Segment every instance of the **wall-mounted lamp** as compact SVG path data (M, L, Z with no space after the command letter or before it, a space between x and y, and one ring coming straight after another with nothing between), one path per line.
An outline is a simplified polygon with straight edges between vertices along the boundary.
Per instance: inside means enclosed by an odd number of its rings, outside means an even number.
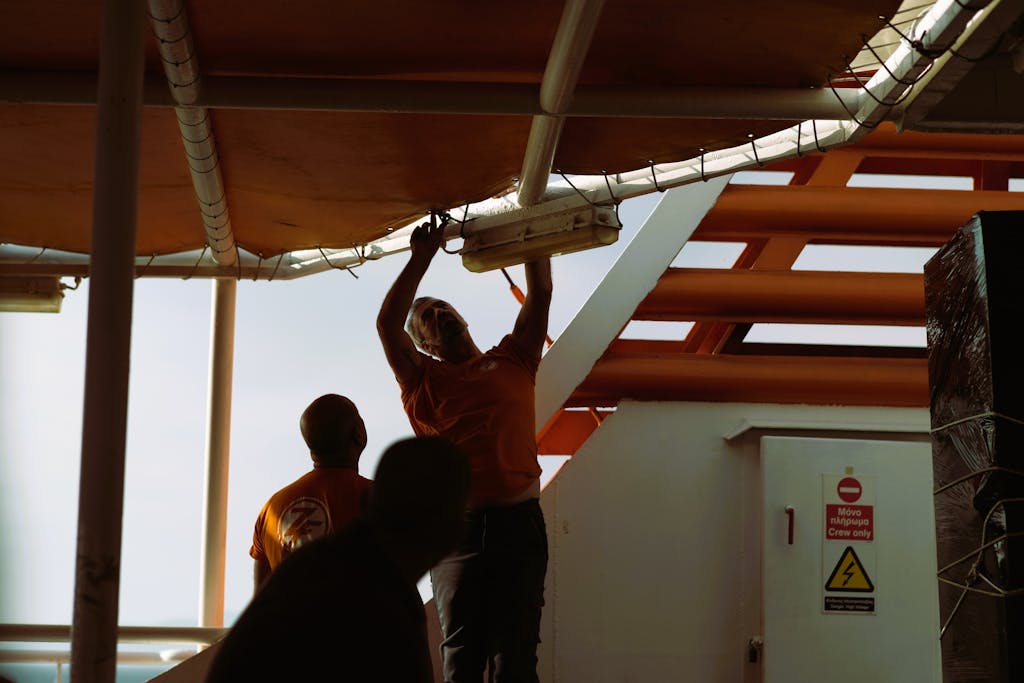
M539 257L559 255L611 244L617 241L621 227L614 208L593 205L524 219L467 235L461 250L464 267L473 272L482 272L528 262Z
M61 283L59 277L31 276L8 276L0 275L0 312L46 312L59 313L65 287Z

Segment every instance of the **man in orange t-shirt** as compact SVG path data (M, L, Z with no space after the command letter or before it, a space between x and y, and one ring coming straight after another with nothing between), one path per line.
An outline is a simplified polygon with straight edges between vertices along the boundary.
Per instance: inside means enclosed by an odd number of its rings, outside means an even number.
M386 356L400 386L403 405L417 436L443 436L465 452L472 474L466 535L458 548L429 572L443 636L442 653L445 681L480 681L487 666L498 681L537 681L536 658L548 554L543 514L539 505L540 475L535 437L534 381L546 335L552 288L549 258L525 264L528 291L513 330L493 348L483 353L470 336L466 322L449 303L425 296L414 301L416 289L443 240L443 226L424 224L414 230L410 239L411 257L385 298L376 324Z
M436 437L403 439L387 447L378 464L366 513L340 532L305 545L284 559L220 643L205 681L215 683L354 681L360 683L434 683L423 603L415 582L459 542L471 475L465 458L449 441Z
M300 430L309 449L314 469L274 494L262 508L256 521L250 555L254 560L254 593L258 591L270 574L288 554L307 542L343 529L363 513L366 494L373 482L358 474L358 462L367 440L364 424L355 405L347 398L334 394L327 394L318 398L307 407L300 419Z

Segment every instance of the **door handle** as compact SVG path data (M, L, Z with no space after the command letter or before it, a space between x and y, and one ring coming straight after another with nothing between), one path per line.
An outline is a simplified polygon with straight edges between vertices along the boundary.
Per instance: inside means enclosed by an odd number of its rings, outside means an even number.
M793 545L794 543L795 510L792 506L785 506L785 512L787 516L787 523L788 531L787 535L788 541L788 545Z

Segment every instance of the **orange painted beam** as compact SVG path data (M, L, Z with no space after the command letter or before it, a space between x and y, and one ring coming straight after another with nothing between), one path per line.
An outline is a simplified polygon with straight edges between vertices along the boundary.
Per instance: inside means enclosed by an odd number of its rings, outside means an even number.
M670 268L663 274L655 288L639 305L632 318L641 320L816 323L920 326L924 324L925 309L923 275L906 273L868 273L808 271Z
M982 164L980 172L976 178L975 185L975 189L983 190L1008 191L1010 168L1009 162L995 161L987 161Z
M986 160L1024 161L1024 135L959 134L906 131L898 132L894 124L886 123L864 138L857 144L849 147L868 156L908 156L918 158L960 158Z
M685 352L700 353L714 353L725 343L732 332L732 325L723 326L716 321L696 321L685 340ZM742 252L732 267L739 269L748 269L754 267L758 260L765 252L769 244L789 243L793 240L781 239L779 240L752 240L747 242ZM801 240L794 259L798 256L804 245ZM789 262L779 268L788 268L793 262Z
M884 358L852 358L703 355L632 355L608 354L595 365L593 370L569 400L568 405L612 405L623 399L828 404L926 407L930 404L926 359Z
M979 173L983 163L1005 163L1009 166L1022 164L1023 162L1008 162L1000 161L992 162L971 158L918 158L903 156L872 156L863 158L856 170L857 173L922 175L937 176L973 176ZM789 185L820 184L807 182L816 170L816 161L825 159L834 152L824 155L818 154L797 159L790 159L774 162L762 169L772 171L791 171L795 174Z
M886 130L877 130L857 143L839 149L863 155L865 160L858 172L874 172L867 167L874 160L892 160L895 165L891 172L914 172L909 170L897 171L899 164L906 163L913 167L919 166L915 160L928 160L942 164L946 162L964 162L1003 161L1013 163L1024 163L1024 135L959 134L925 133L910 131L898 133L891 128ZM805 157L774 162L766 166L764 170L790 170L807 172L819 159L823 159L837 150L824 155L814 151L813 144Z
M921 159L909 157L872 157L865 160L858 169L858 173L889 175L960 176L973 177L979 175L985 163L1000 163L1009 166L1009 162L988 162L972 159ZM1007 188L977 188L995 190Z
M988 191L925 190L803 186L753 186L729 185L693 236L698 240L744 241L775 236L801 236L811 241L858 244L900 244L924 246L940 246L975 213L981 210L1024 210L1024 193Z
M845 148L835 150L823 156L812 172L803 184L817 186L845 186L853 174L863 161L863 155L854 148Z
M626 354L648 354L652 353L663 354L694 353L697 349L689 347L684 341L666 340L620 339L612 340L607 350L618 353L619 352Z
M590 411L568 410L562 410L537 442L539 455L573 455L580 446L586 441L599 425L598 420ZM603 419L613 412L609 410L597 410L599 418Z

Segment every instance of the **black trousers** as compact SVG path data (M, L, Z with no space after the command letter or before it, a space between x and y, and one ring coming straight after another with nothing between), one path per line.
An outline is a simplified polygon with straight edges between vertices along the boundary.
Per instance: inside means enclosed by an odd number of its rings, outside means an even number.
M441 650L445 683L482 682L485 669L489 670L488 680L497 683L537 682L537 649L548 553L544 519L538 500L532 499L513 506L478 509L467 512L467 532L460 546L431 570L430 575L443 638Z

